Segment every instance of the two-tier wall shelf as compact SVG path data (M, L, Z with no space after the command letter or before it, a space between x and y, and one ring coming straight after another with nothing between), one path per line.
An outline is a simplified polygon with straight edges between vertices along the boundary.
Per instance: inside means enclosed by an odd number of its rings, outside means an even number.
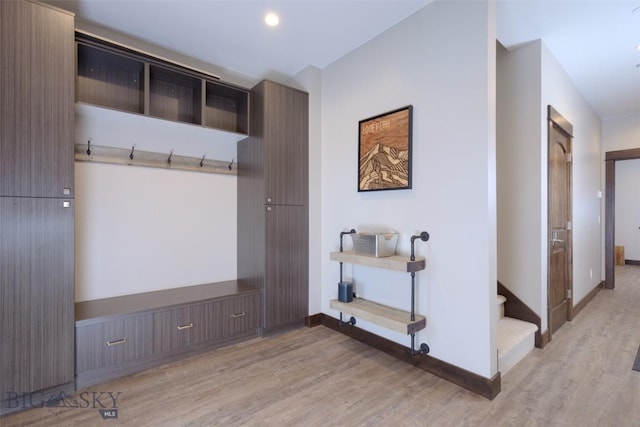
M359 318L400 333L411 336L411 354L415 355L419 352L424 354L429 353L429 347L424 343L420 345L419 351L415 350L415 334L426 327L426 317L415 313L415 273L424 270L426 266L426 260L422 257L415 257L414 244L416 239L427 241L429 237L427 231L411 237L411 257L395 255L387 257L378 257L357 254L353 251L342 251L342 235L355 233L355 229L348 233L341 233L340 251L330 253L330 260L340 262L340 278L342 282L342 273L343 263L347 263L395 271L411 273L411 304L410 311L406 311L384 305L371 301L355 297L351 302L345 302L335 299L330 301L330 308L340 312L340 326L355 325L355 318ZM342 313L352 316L350 321L342 322Z

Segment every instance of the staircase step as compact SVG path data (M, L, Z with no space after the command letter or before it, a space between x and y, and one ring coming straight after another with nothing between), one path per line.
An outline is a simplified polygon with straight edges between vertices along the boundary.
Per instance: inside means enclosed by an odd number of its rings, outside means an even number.
M538 330L537 325L516 319L507 317L504 317L498 320L498 368L503 375L530 352L534 348L535 342L535 332Z
M497 297L497 304L499 308L499 319L504 318L504 304L506 301L506 297L503 296L498 294Z

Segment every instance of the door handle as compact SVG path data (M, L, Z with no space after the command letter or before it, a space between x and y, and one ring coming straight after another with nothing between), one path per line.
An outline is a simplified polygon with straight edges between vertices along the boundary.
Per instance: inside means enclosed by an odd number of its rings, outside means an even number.
M552 245L555 245L557 243L565 243L565 241L560 239L553 238L551 242L552 242Z

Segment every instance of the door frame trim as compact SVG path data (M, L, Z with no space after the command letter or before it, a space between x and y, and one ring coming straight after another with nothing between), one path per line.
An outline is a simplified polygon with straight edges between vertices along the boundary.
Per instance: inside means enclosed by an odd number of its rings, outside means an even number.
M615 289L615 175L616 177L615 169L616 161L640 159L640 148L629 149L605 152L605 255L605 289Z
M554 333L551 322L551 306L550 295L551 273L551 248L549 244L551 237L551 226L549 216L549 209L551 202L551 193L549 190L550 177L549 160L549 151L552 129L556 128L567 137L569 146L570 153L573 154L573 125L563 117L552 105L548 105L547 110L547 215L547 309L547 324L549 341L551 341ZM567 266L568 287L573 294L573 247L572 230L569 239L570 243L567 248L568 253ZM572 178L573 168L573 162L571 161L568 166L569 170L568 184L569 188L567 192L569 215L571 222L573 222L573 211L572 207L573 193L573 182ZM573 299L568 297L567 310L567 321L572 320Z

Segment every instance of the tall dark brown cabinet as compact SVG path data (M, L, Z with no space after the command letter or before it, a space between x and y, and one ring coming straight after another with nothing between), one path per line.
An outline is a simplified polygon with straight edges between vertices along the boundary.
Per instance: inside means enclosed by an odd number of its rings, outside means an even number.
M74 193L74 15L40 3L24 0L0 1L0 326L0 414L34 404L61 390L72 390L74 381L74 245L73 241ZM25 395L28 400L16 400L16 396Z
M238 279L246 281L263 290L263 313L262 326L265 333L302 322L308 314L308 103L308 93L269 81L262 81L252 89L250 96L250 117L249 138L238 142Z

